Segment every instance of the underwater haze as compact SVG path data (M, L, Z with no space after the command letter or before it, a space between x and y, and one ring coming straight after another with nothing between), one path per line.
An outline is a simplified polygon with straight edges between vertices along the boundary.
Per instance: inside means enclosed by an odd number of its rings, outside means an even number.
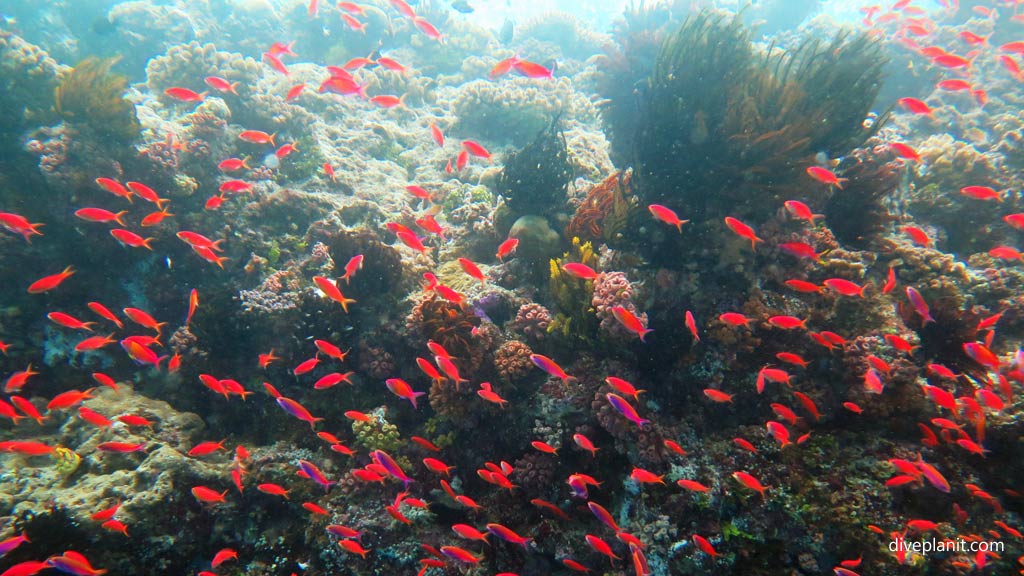
M356 0L0 0L0 575L377 576L689 576L1024 575L1024 0Z

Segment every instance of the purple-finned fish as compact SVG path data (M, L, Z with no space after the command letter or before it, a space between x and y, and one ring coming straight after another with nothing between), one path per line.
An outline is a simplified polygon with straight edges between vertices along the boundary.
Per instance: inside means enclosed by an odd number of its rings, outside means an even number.
M325 489L325 492L328 492L331 486L338 482L329 481L323 472L314 464L306 460L299 460L298 465L301 471L307 475L312 480Z
M916 311L920 316L925 324L929 322L934 322L934 318L930 314L929 306L919 292L915 288L907 286L906 293L909 300L914 307Z
M51 556L45 563L61 572L75 576L99 576L106 573L107 570L93 568L88 560L81 554L70 550L66 550L63 555Z
M474 556L468 551L458 547L452 546L442 546L439 551L444 555L452 559L463 563L474 564L479 562L481 558Z
M409 483L415 481L410 478L394 460L392 457L382 450L375 450L369 454L373 460L387 471L393 477L403 482L403 489L407 487Z
M564 384L566 384L570 381L576 380L576 378L566 373L558 364L548 357L538 354L531 354L530 359L537 367L543 370L550 375L561 379Z
M510 529L500 524L492 523L486 525L486 529L492 534L508 542L521 545L526 548L531 538L521 536Z
M575 475L571 475L567 481L567 484L571 487L574 497L585 499L589 499L589 494L587 486L580 478Z
M313 417L307 409L297 402L287 397L281 396L276 401L279 406L289 414L301 420L309 423L311 428L315 429L315 423L324 420L324 418Z
M642 428L651 421L641 418L633 407L623 398L613 393L607 393L606 397L611 405L628 419Z
M599 520L616 533L620 532L621 530L608 510L602 506L594 502L588 502L588 507L595 516Z
M15 549L23 543L30 542L24 534L12 537L0 542L0 557Z

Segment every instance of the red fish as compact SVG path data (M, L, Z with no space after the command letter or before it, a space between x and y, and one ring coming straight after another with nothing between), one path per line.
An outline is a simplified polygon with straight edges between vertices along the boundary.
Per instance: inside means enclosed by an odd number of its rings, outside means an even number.
M122 245L134 248L144 247L150 250L154 248L149 244L157 238L145 238L128 230L116 228L109 231L110 235L114 237Z
M703 390L704 395L710 399L715 402L722 403L732 403L733 395L728 394L716 389L708 388Z
M29 294L37 294L47 292L56 288L68 278L76 272L72 266L67 266L62 272L44 277L32 283L27 290Z
M513 57L506 58L498 62L491 70L489 74L490 79L494 79L503 76L508 73L519 60L518 56L511 56Z
M731 217L726 217L724 221L728 228L740 237L751 240L752 250L756 250L756 243L764 240L756 236L754 229L735 218Z
M165 90L164 93L171 98L184 102L198 102L204 100L207 92L198 93L192 90L181 87L173 87Z
M432 137L438 146L439 147L444 147L444 135L440 128L438 128L434 123L430 123L430 130Z
M919 99L908 97L898 99L898 104L911 113L917 115L926 115L930 117L933 115L933 110L929 105Z
M106 210L98 208L92 208L88 207L79 209L74 213L76 217L91 222L105 223L113 221L123 226L125 225L122 219L124 215L128 213L127 210L116 213Z
M269 144L276 147L274 140L276 136L276 133L272 134L268 134L265 132L257 130L245 130L240 133L238 137L242 140L250 143L261 144Z
M53 322L62 326L70 329L92 331L92 325L95 325L95 322L84 322L68 314L60 312L51 312L46 316Z
M665 206L657 204L652 204L648 206L649 212L657 219L665 223L676 227L679 232L682 233L682 225L687 223L690 221L680 219L676 213L671 209Z
M738 481L744 486L749 489L759 492L762 497L763 501L766 501L766 497L765 492L769 487L762 485L758 479L749 473L742 471L737 471L732 474L732 477Z
M645 342L645 336L655 330L646 327L644 322L631 311L621 306L613 306L611 310L613 317L624 327L629 331L634 333L640 338L641 342Z
M318 287L327 297L340 303L345 313L349 313L348 305L356 302L356 300L345 297L335 283L324 277L316 276L313 279Z
M784 282L785 285L790 288L799 292L808 293L819 293L823 290L822 286L809 282L797 279L792 279Z
M503 261L505 257L506 257L515 251L519 243L519 238L508 238L499 245L496 255L496 258Z
M973 89L973 85L968 81L960 79L949 79L941 81L936 84L936 87L942 90L951 91L970 91Z
M982 200L995 200L998 202L1003 202L1001 195L991 187L973 185L971 186L962 187L960 191L962 195L975 199Z
M473 140L463 140L462 145L463 149L473 156L480 157L489 160L491 156L488 150L480 144Z
M814 214L806 204L802 202L794 200L790 200L783 203L785 208L794 218L804 220L813 225L814 223L814 219L824 217L820 214Z
M512 69L513 69L520 74L529 78L545 78L549 79L553 77L553 71L546 67L536 63L524 60L517 59L512 65Z
M26 242L31 243L31 235L43 235L37 229L45 224L39 223L32 224L24 217L17 214L5 212L0 212L0 226L9 231L15 233L22 235Z
M418 17L414 17L413 22L416 27L428 37L443 43L443 36L436 27L424 18Z
M921 160L920 156L916 150L906 144L900 143L890 143L889 146L898 157L910 160L919 161Z
M750 319L739 313L731 312L727 312L719 315L719 320L724 323L734 326L744 326L750 329Z
M831 278L824 281L824 285L828 288L843 296L855 296L864 297L864 293L870 284L866 284L862 286L848 280L837 278Z

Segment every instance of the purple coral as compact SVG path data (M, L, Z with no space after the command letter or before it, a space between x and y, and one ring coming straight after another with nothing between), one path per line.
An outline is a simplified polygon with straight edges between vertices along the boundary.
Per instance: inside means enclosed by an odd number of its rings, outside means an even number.
M608 334L613 335L630 337L634 336L614 317L611 309L615 307L621 307L632 313L646 326L647 318L646 313L639 312L632 300L634 289L625 274L621 272L614 271L602 273L595 281L592 304L600 321L600 328Z
M529 338L535 341L540 341L545 338L551 319L550 311L542 305L535 303L528 303L521 306L517 312L514 324L517 329Z

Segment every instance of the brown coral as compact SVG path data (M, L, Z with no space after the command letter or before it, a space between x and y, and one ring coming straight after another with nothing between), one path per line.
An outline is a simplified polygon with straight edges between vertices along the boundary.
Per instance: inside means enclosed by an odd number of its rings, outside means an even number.
M528 345L518 340L509 340L501 345L494 354L494 367L503 381L513 383L532 373L533 365L529 357L533 353Z

